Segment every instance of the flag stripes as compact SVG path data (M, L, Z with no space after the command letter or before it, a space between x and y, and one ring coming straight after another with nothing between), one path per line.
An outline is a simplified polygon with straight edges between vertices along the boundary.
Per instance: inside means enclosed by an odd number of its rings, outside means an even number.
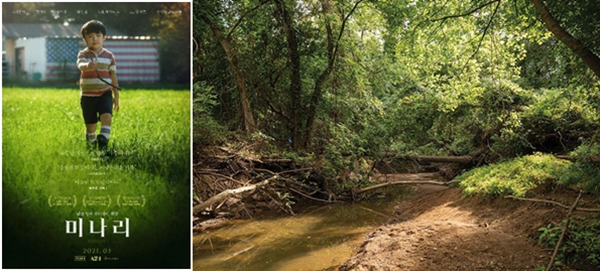
M46 69L45 76L47 81L77 81L79 75L79 71L76 66L77 54L79 49L78 40L70 38L48 38L46 41Z
M126 82L133 82L154 83L160 81L160 72L158 46L158 40L154 39L144 40L126 40L120 39L116 40L107 38L103 47L112 52L115 56L117 69L117 76L119 83ZM81 39L75 38L47 38L46 47L46 68L45 77L47 81L78 81L80 72L76 65L78 51L85 48L85 44Z
M160 78L159 56L158 49L158 40L146 40L142 41L138 40L127 41L119 40L106 40L104 46L115 55L117 66L117 74L119 82L144 82L148 83L153 82L158 82Z

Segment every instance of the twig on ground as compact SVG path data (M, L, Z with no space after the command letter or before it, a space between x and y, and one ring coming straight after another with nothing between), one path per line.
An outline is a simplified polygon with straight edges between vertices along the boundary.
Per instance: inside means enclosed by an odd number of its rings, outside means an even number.
M551 204L567 209L570 209L570 207L561 203L554 201L542 199L538 199L532 198L531 199L527 198L523 198L509 195L510 196L506 196L503 198L508 198L513 199L526 201L539 202ZM600 212L600 209L596 208L583 208L577 207L573 210L575 211L592 212Z
M580 190L577 198L574 203L569 209L568 213L567 214L567 219L561 233L560 237L552 255L552 256L548 265L546 268L546 271L550 271L561 244L568 229L569 224L570 222L570 218L572 213L578 204L580 199L581 199L582 194L582 190Z

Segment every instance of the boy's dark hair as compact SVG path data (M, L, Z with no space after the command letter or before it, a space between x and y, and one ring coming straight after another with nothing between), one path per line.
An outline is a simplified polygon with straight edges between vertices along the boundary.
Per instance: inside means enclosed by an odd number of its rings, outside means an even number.
M81 31L82 37L85 37L86 34L91 33L101 33L106 36L106 28L103 23L97 20L91 20L87 22L82 26Z

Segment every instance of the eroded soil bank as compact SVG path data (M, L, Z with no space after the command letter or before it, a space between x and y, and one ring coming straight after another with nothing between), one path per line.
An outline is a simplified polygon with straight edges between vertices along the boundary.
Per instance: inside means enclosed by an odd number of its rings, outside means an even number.
M565 218L566 210L540 203L518 201L500 198L492 199L476 198L463 198L459 188L447 188L442 186L420 185L412 198L405 201L396 207L393 220L369 234L355 255L343 264L338 270L478 270L533 270L548 263L552 253L552 249L543 248L537 244L538 229L550 223L558 223ZM571 191L546 191L535 196L564 201L576 198L576 194Z

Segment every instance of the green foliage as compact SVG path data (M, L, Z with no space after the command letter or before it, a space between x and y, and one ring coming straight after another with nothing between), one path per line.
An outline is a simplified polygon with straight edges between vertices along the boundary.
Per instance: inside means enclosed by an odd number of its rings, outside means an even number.
M570 154L577 159L575 163L571 164L565 174L560 177L560 183L564 185L573 185L584 190L584 191L600 195L600 167L597 162L591 160L592 157L600 158L600 144L594 143L590 144L586 143L578 147L578 148Z
M212 117L211 113L214 107L218 104L216 100L216 95L213 90L213 88L205 84L205 82L201 81L194 84L194 95L193 106L194 110L193 119L193 136L194 144L198 146L217 144L225 140L226 130L224 126L220 124Z
M595 0L579 0L581 1L569 2L568 4L557 1L551 1L547 2L549 10L557 15L555 16L568 32L576 38L582 41L585 46L589 48L597 54L600 50L600 42L597 38L600 34L600 30L595 26L600 25L600 7Z
M474 122L476 129L470 131L483 138L487 134L491 134L490 141L494 143L492 147L493 154L498 157L513 157L529 153L533 151L557 153L565 153L574 149L579 145L581 139L593 137L600 126L597 110L594 103L586 100L589 96L581 91L580 87L572 87L560 89L545 89L534 91L527 91L518 87L513 87L501 92L494 90L484 92L482 99L482 108L471 109L473 113L477 112L475 120L469 119ZM451 127L465 124L462 122Z
M506 161L480 167L462 174L455 179L461 181L460 186L466 195L480 194L490 196L500 196L505 195L526 196L528 192L540 185L548 181L556 181L567 172L570 162L564 160L558 159L551 155L541 154L536 154L516 158Z
M575 218L570 221L569 228L562 243L554 265L558 267L568 265L573 267L600 268L600 221L591 219L586 220L579 218ZM551 248L555 248L562 232L562 226L549 224L539 229L540 234L539 239L539 243L544 246ZM566 223L566 219L561 224Z
M323 1L284 1L292 16L300 54L301 98L295 100L290 93L291 87L289 49L278 6L272 1L225 1L203 0L194 2L203 8L195 9L195 37L199 44L196 82L205 82L202 88L211 88L211 100L216 101L204 115L212 117L194 124L205 125L204 131L223 131L211 126L236 127L239 119L239 103L233 78L221 48L207 25L198 15L208 16L231 42L233 51L238 55L241 69L245 72L250 100L261 133L271 139L266 144L287 145L294 124L292 116L293 109L300 111L299 131L312 136L306 150L323 159L322 166L332 187L340 188L351 184L360 185L360 177L349 177L361 155L377 157L386 151L434 155L464 155L485 148L490 150L486 161L491 162L540 152L565 154L596 135L600 129L600 83L571 50L560 43L537 17L537 10L530 2L496 2L483 6L481 1L447 1L443 5L430 1L362 1L346 24L344 33L339 33L342 21L355 1L330 1L331 13L323 14ZM578 29L588 29L575 19L591 17L595 8L583 9L590 1L575 4L577 13L561 12L570 29L581 34L588 44L596 43L590 34ZM315 103L312 99L318 79L328 65L328 24L339 50L334 68L322 87L322 92ZM512 191L511 185L499 181L490 183L489 189L499 193ZM315 113L316 118L311 131L305 131L305 116ZM516 193L524 193L532 184L514 188ZM590 177L594 171L590 168L579 171ZM544 176L535 176L532 183L541 182ZM440 18L459 14L469 14L445 19ZM552 6L564 12L570 8ZM314 112L307 112L312 105L317 105ZM575 163L570 174L577 172ZM492 18L497 3L499 8ZM246 15L240 22L240 14Z
M357 177L349 178L350 173L356 170L354 161L357 161L361 156L365 155L366 150L364 147L366 140L342 124L338 124L330 128L331 136L331 141L326 146L324 153L325 160L323 164L325 183L326 188L337 194L348 188L355 187L357 183L361 181L362 177Z
M161 80L165 82L184 83L190 81L190 37L189 35L192 22L191 23L190 17L191 3L179 2L174 2L170 3L161 3L159 8L163 10L175 11L180 10L181 16L156 16L152 17L152 26L158 30L157 35L161 37L159 43L160 69ZM134 25L139 25L139 23L134 23Z
M587 99L586 95L582 95L580 88L565 88L567 89L539 90L534 96L534 102L526 108L522 115L522 120L523 124L522 132L533 147L540 151L564 152L572 150L579 144L579 139L584 138L590 138L600 126L600 120L598 117L598 112Z

